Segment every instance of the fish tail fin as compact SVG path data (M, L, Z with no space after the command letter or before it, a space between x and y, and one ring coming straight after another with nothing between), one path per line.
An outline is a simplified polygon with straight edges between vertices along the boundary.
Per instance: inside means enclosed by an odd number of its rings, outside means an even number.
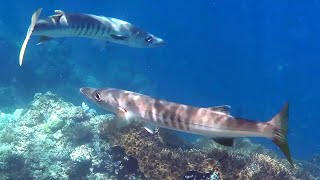
M274 128L274 135L272 140L281 150L284 154L291 165L293 166L293 163L289 149L288 140L287 142L288 123L288 119L289 115L288 112L289 108L289 104L287 103L285 103L280 112L273 117L268 123L272 125Z
M31 23L29 27L27 32L26 37L22 45L19 56L19 65L22 66L23 60L24 55L26 48L27 45L31 35L33 31L37 21L41 13L42 9L43 8L39 8L38 10L34 12L31 18Z

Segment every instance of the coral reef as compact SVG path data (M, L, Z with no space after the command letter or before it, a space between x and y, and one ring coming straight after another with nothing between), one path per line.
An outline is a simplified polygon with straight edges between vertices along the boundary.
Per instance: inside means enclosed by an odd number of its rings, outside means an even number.
M105 123L100 125L100 132L114 145L123 147L128 155L135 157L138 160L140 169L148 179L180 179L191 175L185 173L192 171L196 171L192 176L203 176L196 173L210 173L210 178L214 176L217 179L314 179L314 177L304 171L298 166L292 169L286 161L278 159L275 154L269 153L272 155L262 154L256 151L257 145L250 148L248 139L241 142L237 142L236 148L226 148L216 144L211 141L207 141L205 145L201 144L203 148L199 149L182 150L181 148L171 148L166 146L162 138L159 133L152 135L145 131L141 125L135 124L129 126L122 129L121 132L115 131L111 123ZM260 147L261 151L265 153L270 152Z
M208 172L212 171L213 172L219 173L219 168L215 161L209 158L205 157L205 154L198 150L185 151L181 149L168 149L162 141L160 136L154 135L150 135L142 126L135 124L129 126L122 129L122 131L114 131L112 126L108 128L109 124L102 124L100 127L100 133L106 133L109 137L109 141L114 145L118 145L124 148L127 154L132 156L138 160L139 165L141 172L143 172L146 177L152 179L181 179L185 173L189 171Z
M75 144L81 144L90 142L92 140L94 133L93 135L92 128L90 127L80 123L71 123L69 126L63 129L63 133L68 141L72 142Z
M193 148L194 145L192 143L188 142L187 141L183 139L178 137L174 131L175 130L164 129L165 128L161 129L157 129L159 134L160 137L161 135L161 139L166 145L167 146L174 148L190 149Z
M83 134L78 133L71 136L75 139L70 139L65 133L65 129L69 129L76 124L79 126L85 126L93 132L97 132L97 127L101 120L110 117L106 116L95 116L93 110L84 109L80 106L75 106L70 103L66 103L52 93L49 92L43 95L41 94L36 94L34 99L27 109L23 110L17 110L13 115L5 114L1 116L6 123L1 125L2 129L0 135L2 143L0 147L0 151L2 155L1 159L6 169L10 168L10 171L0 171L2 177L13 179L19 179L16 175L19 173L30 179L67 179L76 175L85 177L94 163L100 162L100 157L95 150L94 142L98 142L97 138L97 133L95 137L91 135L90 141L82 141L75 144L73 141L83 139ZM20 166L19 172L15 172L12 167L14 163ZM76 136L81 134L80 138ZM11 157L10 159L4 157Z
M259 145L255 145L246 139L237 139L235 148L228 148L218 145L212 141L204 140L192 144L184 141L170 131L160 129L154 134L149 133L138 123L133 123L119 130L113 127L115 119L112 115L99 115L83 102L79 107L64 101L54 94L49 92L45 94L36 94L33 101L24 109L18 109L12 114L0 113L0 179L87 179L91 180L108 179L209 179L217 180L224 179L314 179L318 176L319 168L316 156L313 161L300 163L292 170L285 160L280 159L274 154ZM307 170L312 166L312 176Z

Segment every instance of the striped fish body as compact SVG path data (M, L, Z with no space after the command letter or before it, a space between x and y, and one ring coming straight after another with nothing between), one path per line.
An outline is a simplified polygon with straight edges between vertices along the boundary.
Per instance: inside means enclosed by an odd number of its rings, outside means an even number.
M262 122L253 122L235 118L227 113L206 108L195 107L157 99L142 94L116 89L109 88L101 91L97 90L97 93L101 94L101 97L109 97L115 101L108 100L100 102L102 107L117 114L119 113L118 107L125 112L124 117L127 121L133 119L142 121L148 124L150 123L160 127L181 131L189 133L212 137L263 137L272 138L274 129L270 124ZM105 102L114 102L107 105ZM92 100L95 100L93 96Z
M126 35L126 36L130 35L130 31L128 27L132 25L124 21L112 18L101 17L93 15L83 14L66 14L62 13L64 14L50 16L45 19L39 19L36 24L34 28L33 35L39 35L51 37L81 37L94 38L98 39L113 40L109 35L114 34L121 32L121 35Z
M235 118L225 111L221 111L221 108L214 107L208 108L195 107L157 99L141 94L129 91L111 88L101 88L99 89L87 87L80 88L80 90L87 98L101 107L109 111L118 115L123 120L129 122L132 120L139 120L145 123L145 128L151 133L150 124L165 128L211 137L222 137L218 142L222 144L227 144L226 141L221 143L221 139L225 138L232 147L233 142L232 138L237 137L262 137L270 139L280 148L292 166L293 164L287 140L287 136L288 104L286 103L279 113L275 115L272 119L266 122L255 122L240 118Z
M135 26L128 22L119 19L88 14L72 13L62 13L56 15L50 16L45 19L39 19L36 24L33 31L33 35L37 35L49 37L81 37L98 39L105 40L111 42L125 45L133 47L139 47L143 48L152 47L156 47L163 44L165 42L163 40Z
M25 51L29 40L32 35L41 36L38 45L50 39L60 37L81 37L99 39L136 48L153 48L161 46L165 44L165 41L160 38L137 27L128 22L119 19L89 14L71 13L65 13L60 10L55 10L56 14L43 19L39 19L43 8L39 8L36 12L34 12L31 18L31 23L29 27L24 41L21 47L19 57L19 65L22 66Z
M266 137L271 138L273 135L273 129L271 125L265 123L253 122L236 119L232 116L226 113L212 110L209 108L192 107L192 106L185 105L152 98L148 96L130 92L120 92L119 107L123 107L135 119L143 121L145 123L151 123L157 126L189 133L212 137Z

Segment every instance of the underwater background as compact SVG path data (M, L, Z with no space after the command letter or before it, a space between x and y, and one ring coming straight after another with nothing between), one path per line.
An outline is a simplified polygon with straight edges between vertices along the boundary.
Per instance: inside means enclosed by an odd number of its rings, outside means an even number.
M3 116L13 114L18 109L27 109L34 106L35 93L45 93L49 91L56 95L44 96L60 98L79 107L84 102L99 115L107 113L85 99L79 92L79 88L84 86L101 87L111 87L140 92L151 96L176 102L203 107L225 104L231 105L232 115L260 121L266 121L276 114L287 100L290 105L289 129L288 138L292 157L299 162L306 162L314 168L319 168L319 155L320 147L318 118L320 114L318 107L320 87L319 71L320 45L320 4L317 0L309 1L251 1L247 0L233 1L204 0L200 1L117 1L113 0L103 1L61 1L50 0L46 1L7 1L0 9L0 111ZM96 40L79 38L58 38L37 46L37 37L32 36L27 49L24 64L21 68L18 63L18 54L33 13L39 7L43 8L42 17L52 15L57 8L66 12L87 13L118 18L134 24L168 41L164 47L152 49L137 49ZM279 149L270 140L251 138L252 142L259 144L283 157ZM7 132L10 125L14 130L20 118L14 118L6 123L3 119L1 130ZM178 133L186 141L195 141L195 136ZM33 174L29 179L42 179ZM312 176L319 179L315 169ZM11 179L24 179L20 177L10 176ZM17 134L13 133L13 139L18 139ZM58 176L52 179L64 179ZM14 146L11 141L4 141ZM42 118L50 119L50 115ZM68 130L63 129L62 134Z

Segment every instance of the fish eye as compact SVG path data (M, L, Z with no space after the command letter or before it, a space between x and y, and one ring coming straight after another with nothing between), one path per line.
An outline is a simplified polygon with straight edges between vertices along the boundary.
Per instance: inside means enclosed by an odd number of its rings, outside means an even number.
M95 93L95 97L94 95L96 101L100 101L99 102L101 101L101 97L100 93Z
M148 43L152 43L153 39L153 37L151 36L147 36L145 39L146 42Z

